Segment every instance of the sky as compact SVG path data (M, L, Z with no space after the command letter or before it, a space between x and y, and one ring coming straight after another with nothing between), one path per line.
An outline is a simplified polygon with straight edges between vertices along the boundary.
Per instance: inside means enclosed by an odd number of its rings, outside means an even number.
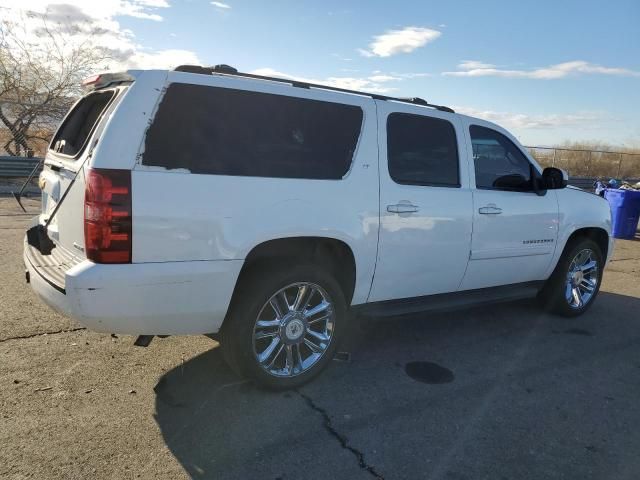
M545 146L564 142L599 141L615 147L640 147L640 0L434 1L393 1L195 0L0 0L0 18L9 18L30 11L47 14L51 22L73 26L76 33L91 32L92 39L120 52L107 68L171 68L184 63L208 65L226 63L242 71L305 79L319 83L398 96L419 96L432 103L450 106L459 112L491 120L510 130L523 144Z

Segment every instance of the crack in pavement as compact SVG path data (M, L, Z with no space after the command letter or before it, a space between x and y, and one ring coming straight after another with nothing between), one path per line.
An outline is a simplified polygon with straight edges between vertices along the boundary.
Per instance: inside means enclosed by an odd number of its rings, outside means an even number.
M349 445L347 437L339 433L333 426L330 418L327 412L316 404L311 398L298 390L293 390L302 398L303 398L309 407L318 413L323 417L323 425L329 434L338 440L342 448L350 451L356 458L361 469L365 470L376 479L384 480L384 477L376 471L374 467L366 463L363 453L355 448Z
M56 335L54 334L69 333L79 331L86 330L86 327L76 327L78 328L67 329L63 329L55 331L37 333L26 335L21 336L9 337L4 339L0 339L0 344L11 340L16 340L27 339L36 337L41 336Z

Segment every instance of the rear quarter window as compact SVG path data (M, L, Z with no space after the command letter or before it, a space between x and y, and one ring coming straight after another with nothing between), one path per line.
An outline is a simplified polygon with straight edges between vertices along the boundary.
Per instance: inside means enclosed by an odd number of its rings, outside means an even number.
M319 179L342 179L349 170L362 126L363 113L360 107L336 103L234 89L175 83L169 86L161 102L154 120L147 134L142 161L143 165L164 167L168 169L188 169L191 173L242 176Z

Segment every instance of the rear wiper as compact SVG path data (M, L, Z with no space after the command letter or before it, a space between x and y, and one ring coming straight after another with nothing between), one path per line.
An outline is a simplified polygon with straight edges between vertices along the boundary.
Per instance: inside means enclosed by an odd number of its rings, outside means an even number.
M44 156L32 170L27 179L24 183L20 189L18 193L12 191L11 193L17 202L20 207L23 211L23 212L27 213L25 208L21 202L22 195L26 187L30 182L35 174L41 167L44 161Z

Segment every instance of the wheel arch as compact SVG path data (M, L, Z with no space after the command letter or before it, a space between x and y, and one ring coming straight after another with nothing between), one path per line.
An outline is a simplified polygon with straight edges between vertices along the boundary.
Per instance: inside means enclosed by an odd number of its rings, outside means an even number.
M603 259L606 261L608 255L609 243L609 234L604 228L598 227L585 227L574 230L568 238L563 249L563 255L568 245L578 238L587 238L593 240L600 247Z
M596 242L601 249L605 264L611 253L610 249L612 245L610 236L608 232L604 227L588 225L585 226L579 226L573 229L568 235L565 232L566 238L563 243L559 242L552 261L550 262L549 269L546 275L545 279L549 279L553 274L564 255L568 247L578 238L588 238Z
M348 306L351 302L355 290L356 276L356 263L353 249L345 241L332 237L310 236L297 236L278 238L264 241L254 246L246 256L234 289L234 297L239 286L249 272L257 268L265 268L284 261L305 261L313 263L328 269L334 276L342 288Z
M586 227L577 228L569 234L556 263L554 264L552 274L546 281L544 286L539 295L539 297L547 309L563 316L572 317L582 313L593 304L593 297L598 294L602 278L600 274L597 281L596 290L586 304L575 308L568 304L565 292L567 288L566 282L569 280L566 268L570 268L572 259L567 254L576 246L578 241L585 239L591 240L597 244L601 250L603 262L606 262L609 249L609 237L608 232L604 228L591 226L584 226Z

